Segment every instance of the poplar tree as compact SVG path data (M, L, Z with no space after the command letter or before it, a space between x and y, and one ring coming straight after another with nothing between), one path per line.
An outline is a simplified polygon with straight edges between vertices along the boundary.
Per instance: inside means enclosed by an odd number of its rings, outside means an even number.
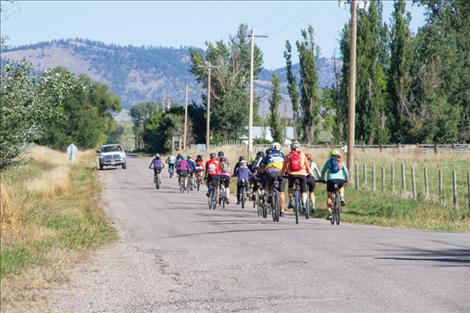
M300 95L297 83L297 80L293 72L292 65L292 47L289 41L287 40L285 45L286 49L284 53L284 57L286 61L286 73L288 85L287 87L292 106L294 126L295 138L299 137L302 133L302 126L299 122L299 101Z
M279 90L279 76L275 73L273 73L272 78L272 83L273 89L271 98L269 99L270 107L269 124L271 129L271 133L273 138L273 141L278 142L282 144L284 141L284 133L283 124L279 113L280 103L282 99Z

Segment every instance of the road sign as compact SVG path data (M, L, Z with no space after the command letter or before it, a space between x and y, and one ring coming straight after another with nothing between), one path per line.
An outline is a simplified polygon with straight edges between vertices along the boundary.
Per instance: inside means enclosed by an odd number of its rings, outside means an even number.
M67 148L67 155L69 163L69 164L73 165L74 161L76 160L76 156L78 151L78 149L72 142Z
M204 144L198 144L197 147L198 154L204 154L206 151L206 145Z

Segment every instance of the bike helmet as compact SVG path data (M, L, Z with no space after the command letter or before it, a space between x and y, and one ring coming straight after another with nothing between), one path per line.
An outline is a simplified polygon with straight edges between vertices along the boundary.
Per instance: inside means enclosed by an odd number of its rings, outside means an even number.
M241 161L245 160L244 156L240 156L239 158L239 162L243 162Z
M330 156L333 157L341 157L341 152L339 150L335 149L331 151Z
M217 155L218 155L219 158L224 157L224 152L223 151L219 151Z
M292 150L296 150L300 149L300 143L296 140L294 140L291 144L291 148Z
M216 153L212 152L211 154L210 152L210 159L212 159L216 158L217 154L216 156Z
M271 149L266 149L265 151L265 155L270 155L271 153Z
M312 158L312 154L310 152L306 152L305 155L308 159L311 159Z
M160 154L158 153L156 153L154 157L156 158L160 158Z
M247 165L247 161L244 159L240 161L240 166L242 167L246 167Z
M200 155L197 155L197 159L202 159L202 155L198 154Z
M280 143L276 142L273 142L271 145L271 150L275 150L279 151L281 150L281 146Z
M263 151L259 151L257 154L257 157L260 158L264 158L265 157L265 153Z
M189 160L193 158L192 155L188 155L187 158Z

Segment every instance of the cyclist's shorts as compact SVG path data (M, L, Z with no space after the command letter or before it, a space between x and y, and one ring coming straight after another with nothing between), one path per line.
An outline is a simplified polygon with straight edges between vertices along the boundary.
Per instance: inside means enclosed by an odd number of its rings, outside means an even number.
M307 179L307 185L309 192L314 192L316 184L315 178L312 176L308 176Z
M186 171L178 170L178 175L184 177L184 176L188 176L190 172L188 171Z
M218 175L219 179L221 184L224 183L225 188L228 188L230 184L230 177L225 175Z
M168 164L169 168L174 168L175 167L175 163L170 163Z
M207 178L207 184L210 185L212 181L216 185L218 185L220 180L219 176L217 175L208 175Z
M161 173L161 169L155 169L154 167L154 175L160 174Z
M306 184L306 176L302 175L289 175L288 178L288 186L289 188L293 188L294 184L294 182L297 178L300 182L300 189L302 193L305 193L307 191Z
M337 185L339 190L345 183L345 180L341 179L335 179L331 180L328 180L327 183L327 191L330 192L334 192L334 186Z
M284 192L285 190L285 181L283 177L281 177L279 172L277 171L272 171L265 174L266 180L266 182L270 188L271 186L276 179L279 183L279 189L277 189L281 192Z

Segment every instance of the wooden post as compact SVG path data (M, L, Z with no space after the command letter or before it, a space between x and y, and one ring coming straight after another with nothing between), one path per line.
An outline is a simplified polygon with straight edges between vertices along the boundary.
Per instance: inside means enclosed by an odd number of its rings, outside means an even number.
M468 205L469 210L470 208L470 171L468 171L467 174L467 189Z
M383 165L381 169L381 174L382 188L382 192L385 192L385 168Z
M458 205L457 196L457 181L456 172L454 169L453 174L453 203L455 209Z
M383 152L383 145L381 142L379 146L380 148L380 152Z
M436 155L438 152L437 142L436 144L435 142L434 147L434 151Z
M358 165L356 162L355 167L355 172L356 180L355 178L356 186L356 190L360 190L359 176Z
M391 167L391 183L392 193L396 192L395 191L395 175L394 164L392 164Z
M367 165L365 161L363 165L364 182L364 187L366 190L367 186Z
M416 186L415 173L415 169L413 164L412 163L411 170L412 187L412 190L413 200L415 200L417 199L416 190Z
M439 204L441 204L442 206L443 200L443 181L442 170L440 167L438 177L438 181L439 199Z
M405 165L403 162L401 165L402 187L402 193L406 193L406 172Z
M376 167L374 163L372 173L372 191L375 192L376 192Z
M424 195L425 199L428 199L429 195L429 183L428 172L427 167L424 167Z

